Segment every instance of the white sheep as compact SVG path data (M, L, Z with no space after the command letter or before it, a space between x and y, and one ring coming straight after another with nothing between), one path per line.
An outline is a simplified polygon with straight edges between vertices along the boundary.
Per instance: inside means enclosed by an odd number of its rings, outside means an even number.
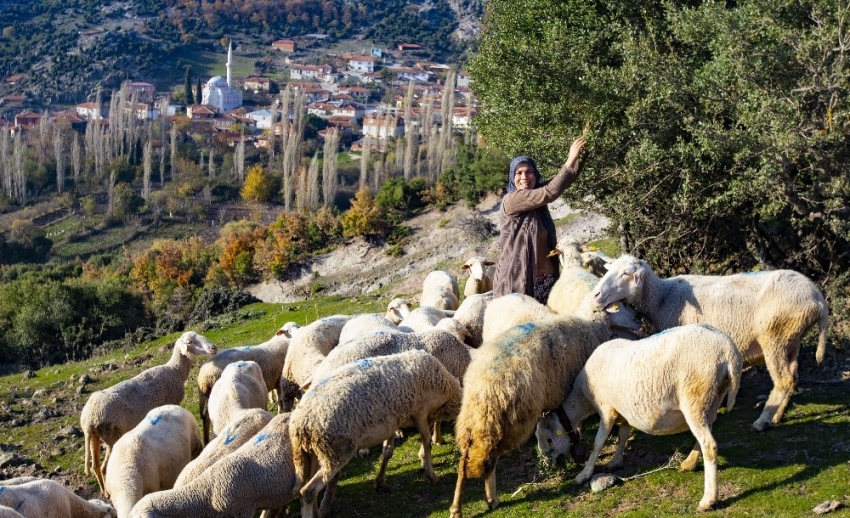
M483 323L483 343L491 342L497 337L512 327L522 323L539 321L557 315L547 306L542 304L531 296L518 293L511 293L493 299L486 307Z
M634 311L623 305L614 305L605 309L595 307L589 295L579 312L583 316L560 315L536 322L529 322L512 327L493 340L485 342L472 359L464 378L463 402L455 426L455 436L460 455L456 489L450 511L453 518L462 516L462 488L465 479L483 477L488 505L493 510L499 503L495 481L495 470L498 457L526 443L543 413L555 409L565 398L573 380L595 348L612 337L614 325L639 329L640 324Z
M217 436L236 413L243 410L254 408L265 409L267 401L267 388L260 365L253 361L237 361L226 366L222 373L221 377L214 385L208 401L208 412L213 431Z
M464 296L469 297L476 294L483 294L493 289L493 274L490 268L496 263L480 256L475 256L467 260L461 267L462 270L469 270L469 277L465 285Z
M28 518L13 509L5 506L0 506L0 518Z
M85 475L93 471L103 492L104 486L103 476L107 466L112 446L124 434L135 427L151 409L168 404L181 404L185 394L185 384L194 361L199 356L216 354L218 348L202 335L190 331L182 334L175 343L171 357L166 364L150 368L130 379L91 394L82 411L80 421L84 436L84 452ZM100 444L102 440L106 447L104 458L100 463Z
M797 359L802 338L811 327L818 323L819 338L816 356L818 363L822 361L826 346L829 310L827 303L818 287L804 275L790 269L723 276L682 275L666 279L659 278L646 262L629 255L623 255L608 265L609 271L599 282L593 293L597 304L606 304L623 299L648 317L654 329L661 330L692 323L708 323L729 334L743 356L745 365L765 363L774 385L760 416L752 426L762 432L767 426L779 423L796 385L797 375Z
M370 358L347 364L314 383L292 415L290 429L292 436L293 459L298 482L306 482L301 489L303 518L316 514L316 499L318 492L327 487L319 512L323 517L330 509L340 470L355 456L358 450L384 442L384 453L376 485L383 486L386 464L393 449L395 430L414 425L420 433L422 442L421 459L428 479L432 482L438 480L431 463L431 444L428 427L435 421L451 418L458 412L461 395L460 382L435 358L425 351L415 350L393 355ZM318 470L313 473L312 464L317 462Z
M410 314L410 303L404 298L393 298L388 305L385 317L390 321L397 325Z
M281 411L281 396L279 392L280 377L291 337L301 327L293 322L287 322L268 340L258 345L239 347L223 350L200 366L197 379L199 399L199 413L202 419L203 431L203 438L206 445L210 439L210 420L207 404L212 389L224 369L228 364L239 361L256 361L260 366L267 391L275 393L278 399L278 410Z
M429 273L423 281L423 285L422 294L420 298L420 306L426 306L446 310L454 310L458 309L459 294L456 276L446 271L440 270L436 270Z
M475 348L480 347L483 342L483 336L485 312L487 307L494 297L492 291L487 293L467 296L457 309L453 317L456 320L462 323L466 328L470 335L468 344Z
M221 459L184 486L146 495L132 509L130 518L219 518L223 517L252 518L257 509L279 509L285 506L299 494L292 458L293 452L289 434L290 413L283 413L276 416L251 439L234 452Z
M20 516L27 518L115 518L117 513L114 507L100 500L85 500L60 483L49 479L36 479L12 485L0 484L0 506L11 509L12 513L3 509L0 515L9 517Z
M432 307L423 305L409 312L407 316L398 324L398 329L403 332L409 333L414 332L421 332L429 329L433 329L440 320L452 316L453 312L449 312Z
M593 246L587 246L582 248L581 258L583 266L592 274L599 278L603 277L607 271L606 265L614 261L616 259L607 255Z
M371 334L377 332L401 332L396 323L388 319L383 315L375 313L366 313L353 316L343 327L338 340L339 344L343 344Z
M335 315L317 320L300 329L294 334L287 352L283 367L280 385L282 406L284 411L291 410L295 399L300 395L300 388L312 374L315 368L333 348L338 345L341 332L344 325L353 317L345 315Z
M566 454L571 448L570 425L577 431L585 419L594 414L600 414L600 424L590 457L574 481L580 485L591 478L596 460L615 422L620 424L618 448L607 469L622 467L625 447L632 427L652 435L667 435L690 430L698 441L681 467L681 471L694 470L701 450L705 467L704 494L698 505L698 511L709 510L717 500L717 444L710 431L723 398L727 396L727 411L733 408L739 386L743 360L734 343L728 335L707 324L694 324L674 328L638 341L618 339L604 343L594 351L577 377L562 409L567 418L562 424L556 413L548 414L537 426L537 437L540 450L554 460L557 456Z
M174 483L174 489L186 485L197 477L211 466L240 447L249 440L271 421L273 415L264 409L252 408L239 411L227 422L222 432L209 442L197 457L185 466Z
M558 243L555 253L560 254L561 270L558 279L552 287L546 304L553 312L561 314L575 314L585 295L593 290L599 280L599 278L587 271L583 265L579 243L572 238L568 238Z
M188 410L176 405L163 405L150 411L135 428L122 436L114 445L109 467L105 477L105 495L109 497L118 512L118 518L127 518L134 504L146 494L171 488L182 470L203 449L195 417Z

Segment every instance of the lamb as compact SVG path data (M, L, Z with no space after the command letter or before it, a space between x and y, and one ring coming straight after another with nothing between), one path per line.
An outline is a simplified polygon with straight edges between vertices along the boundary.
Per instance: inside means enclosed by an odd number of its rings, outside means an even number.
M455 310L458 308L459 294L457 280L451 273L441 270L436 270L429 273L423 282L423 287L422 294L420 298L420 306L426 306L446 310Z
M476 348L480 347L483 342L484 319L486 308L493 299L493 292L487 292L489 293L467 296L456 311L453 318L464 325L469 333L468 345Z
M340 333L339 341L340 345L376 332L401 332L396 324L382 315L374 313L366 313L353 316L343 327Z
M583 265L579 244L574 240L569 238L559 242L554 253L559 253L562 269L558 278L552 288L546 304L554 313L565 314L575 314L585 295L593 290L600 279L587 271Z
M352 317L345 315L337 315L317 320L302 328L293 336L283 366L280 391L283 410L290 411L296 398L300 395L300 388L312 374L314 369L337 344L343 327Z
M401 427L416 426L422 441L421 458L427 477L432 483L438 481L431 464L429 425L436 421L452 418L458 412L461 396L460 383L437 359L425 351L415 350L389 356L370 358L347 364L314 383L292 415L291 424L293 459L299 484L306 482L301 488L302 516L308 518L316 514L316 499L318 492L327 487L318 515L325 516L330 509L340 471L359 450L384 442L384 454L376 484L382 487L387 461L392 453L394 432ZM313 474L313 466L319 467Z
M123 435L115 444L110 466L105 478L105 494L110 498L118 513L118 518L126 518L135 503L148 493L171 488L182 470L202 449L198 427L193 415L188 410L176 405L164 405L150 411L142 422L129 432Z
M195 358L204 355L216 355L217 347L202 335L190 331L185 333L176 341L171 358L166 364L147 369L136 376L103 390L92 393L81 413L81 427L84 433L84 453L85 475L93 471L102 491L104 490L104 475L112 447L121 436L135 427L151 409L167 404L180 404L185 394L185 383ZM102 465L99 458L101 440L107 445Z
M221 351L213 358L201 365L197 379L199 399L199 413L202 420L204 444L208 443L210 439L210 420L207 403L214 385L227 365L237 361L256 361L260 366L267 391L276 393L278 400L278 410L281 411L280 378L291 336L301 327L297 324L292 322L287 322L268 340L258 345L233 348Z
M395 298L388 304L388 308L385 316L390 321L397 325L410 314L409 302L403 298Z
M605 342L595 350L575 380L572 390L562 407L567 419L562 424L553 412L538 424L537 435L540 451L553 458L566 453L571 446L569 423L577 430L586 418L599 413L601 422L591 454L584 468L574 480L579 485L591 477L597 457L615 423L620 423L618 448L608 468L622 467L625 447L632 427L653 435L675 434L689 429L698 441L681 467L681 472L694 470L701 450L705 461L704 493L697 511L709 510L717 500L717 445L710 430L722 400L727 396L727 410L732 410L739 386L743 360L732 339L720 330L706 324L693 324L671 329L636 342L620 339Z
M265 409L267 401L267 387L260 367L255 361L240 361L227 365L223 371L220 379L214 386L211 392L208 404L208 412L213 431L217 435L230 421L233 416L240 411L253 408Z
M556 408L565 398L574 378L594 349L612 337L612 327L616 325L639 329L640 325L635 312L626 306L616 304L604 309L596 307L589 295L579 310L582 316L558 315L541 321L524 323L511 328L478 349L465 374L462 406L456 422L456 443L461 452L455 494L450 510L453 517L462 517L461 497L464 479L484 476L486 497L491 510L499 505L495 484L495 467L499 456L520 446L528 439L541 415Z
M492 342L505 331L516 325L529 322L535 322L557 315L547 306L542 304L532 297L518 293L510 293L493 299L488 305L484 314L483 327L483 343Z
M468 270L470 275L465 285L464 293L464 297L469 297L476 294L483 294L493 289L493 275L489 267L496 263L480 256L475 256L467 260L461 267L462 270Z
M87 500L80 497L60 483L49 479L37 479L13 485L0 484L0 515L9 517L22 516L26 518L115 518L117 514L115 508L99 499Z
M256 435L234 452L218 461L187 484L181 487L146 495L132 509L130 518L219 518L225 516L239 518L252 518L257 509L278 509L284 507L299 494L292 459L293 452L289 434L290 414L284 413L276 416Z
M272 414L263 409L251 408L236 412L232 418L228 421L222 433L208 443L197 457L186 465L180 473L174 484L174 488L185 486L214 464L226 456L235 451L255 435L272 420Z
M790 270L781 270L722 276L683 275L666 279L659 278L646 262L629 255L623 255L610 264L608 273L600 280L593 293L597 304L607 304L617 300L624 300L646 315L655 329L660 330L691 323L708 323L729 334L743 356L745 365L765 363L774 385L760 416L752 425L757 432L779 423L796 385L797 377L797 360L802 338L816 322L820 330L816 358L819 364L825 354L829 311L827 303L818 287L804 275Z

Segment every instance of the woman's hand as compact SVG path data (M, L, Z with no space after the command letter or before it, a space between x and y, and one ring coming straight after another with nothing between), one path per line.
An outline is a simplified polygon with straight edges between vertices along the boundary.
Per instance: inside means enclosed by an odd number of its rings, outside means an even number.
M575 140L571 145L567 161L564 165L567 168L575 169L578 163L578 160L582 150L586 143L586 140L582 137Z

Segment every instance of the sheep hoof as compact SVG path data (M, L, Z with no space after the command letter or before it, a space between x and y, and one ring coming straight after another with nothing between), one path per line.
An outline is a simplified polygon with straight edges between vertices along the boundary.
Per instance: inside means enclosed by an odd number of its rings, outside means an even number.
M376 491L388 493L390 490L389 486L387 485L385 481L380 481L380 482L376 480L375 483L375 489Z
M501 501L497 498L491 501L489 499L487 503L490 511L494 510L499 506L500 502Z
M761 421L757 421L753 423L752 427L754 431L759 432L763 432L768 427L767 423Z
M703 499L699 504L697 508L698 513L699 512L705 512L711 510L714 504L714 500L707 500Z
M427 476L428 479L431 484L435 484L439 481L439 477L435 474L431 474Z

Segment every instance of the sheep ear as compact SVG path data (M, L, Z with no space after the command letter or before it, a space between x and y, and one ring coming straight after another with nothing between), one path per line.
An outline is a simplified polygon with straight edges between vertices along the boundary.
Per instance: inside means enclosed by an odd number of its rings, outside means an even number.
M462 271L463 270L466 270L470 268L470 265L467 263L466 263L461 266Z
M485 261L483 264L486 266L493 266L497 263L494 261Z
M191 343L191 338L187 335L183 335L180 339L180 349L181 353L185 355L189 352L189 348Z
M547 257L555 257L553 256L563 255L563 253L560 249L556 248L554 249L548 253Z
M286 333L283 329L279 329L275 334L277 336L284 335Z

